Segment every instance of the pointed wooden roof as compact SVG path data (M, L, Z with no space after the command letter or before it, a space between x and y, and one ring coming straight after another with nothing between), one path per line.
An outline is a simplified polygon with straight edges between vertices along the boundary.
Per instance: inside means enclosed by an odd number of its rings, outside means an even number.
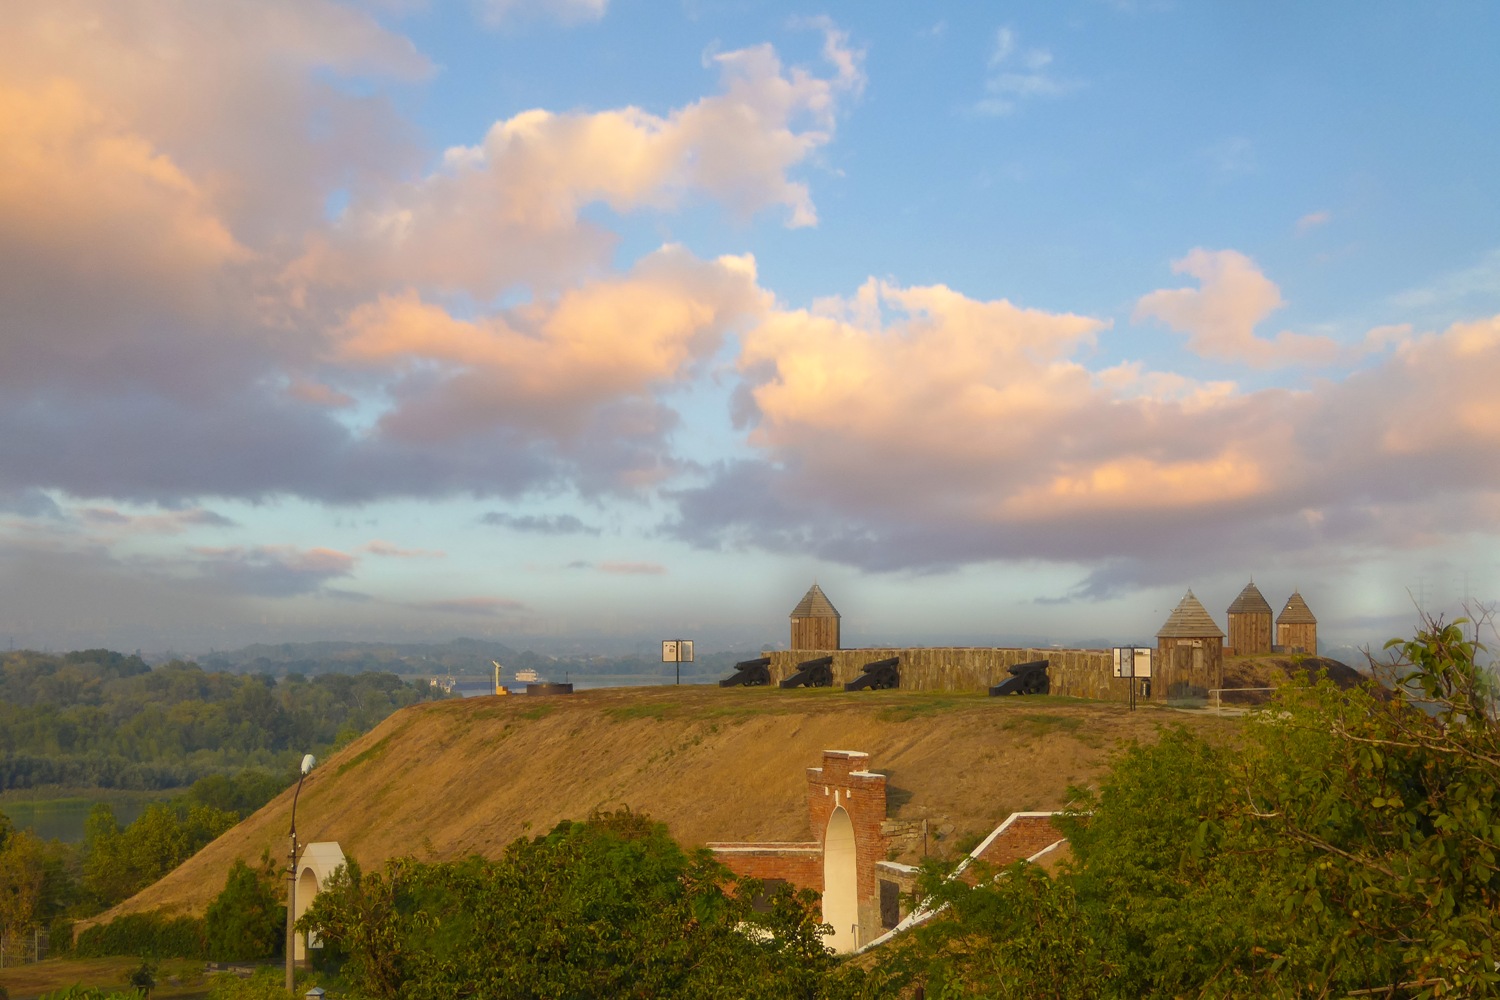
M1277 624L1316 624L1317 620L1298 591L1294 591L1277 619Z
M1262 594L1251 580L1227 610L1229 614L1264 614L1268 616L1272 615L1272 608Z
M814 583L790 614L791 618L826 617L841 618L840 614L831 603L818 584Z
M1211 616L1189 589L1186 594L1157 634L1157 638L1197 638L1214 637L1223 638L1224 634L1213 620Z

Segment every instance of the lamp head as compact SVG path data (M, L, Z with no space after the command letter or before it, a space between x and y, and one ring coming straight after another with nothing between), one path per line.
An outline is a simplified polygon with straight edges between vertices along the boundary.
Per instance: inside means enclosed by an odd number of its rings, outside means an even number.
M316 762L314 756L310 753L303 756L300 768L300 772L304 777L311 772Z

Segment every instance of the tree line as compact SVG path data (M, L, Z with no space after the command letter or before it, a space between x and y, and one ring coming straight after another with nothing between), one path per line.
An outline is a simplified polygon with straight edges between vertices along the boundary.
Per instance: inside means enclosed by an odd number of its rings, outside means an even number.
M75 788L168 789L185 787L208 775L233 773L249 766L279 771L310 750L343 742L371 728L398 708L442 695L425 682L409 683L390 673L299 675L237 674L205 671L195 663L175 660L152 669L138 657L102 649L54 655L29 651L13 651L0 658L0 790L52 786Z
M122 827L107 804L96 805L86 821L84 841L76 845L45 840L18 828L0 810L0 931L15 935L49 925L61 932L73 921L102 912L156 881L295 781L296 765L304 752L322 755L373 727L398 708L445 695L425 682L409 683L390 673L278 678L204 671L198 664L176 660L153 669L138 657L100 649L61 654L15 651L0 656L0 789L63 787L73 794L93 788L179 791L175 797L149 805L135 821ZM54 942L62 943L70 934L54 933Z

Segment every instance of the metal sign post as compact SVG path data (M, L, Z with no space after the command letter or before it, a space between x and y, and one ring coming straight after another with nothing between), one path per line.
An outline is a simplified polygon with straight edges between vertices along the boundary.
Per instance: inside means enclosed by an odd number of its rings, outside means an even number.
M673 639L662 641L662 661L676 663L676 683L680 686L680 662L694 662L693 640L681 639Z

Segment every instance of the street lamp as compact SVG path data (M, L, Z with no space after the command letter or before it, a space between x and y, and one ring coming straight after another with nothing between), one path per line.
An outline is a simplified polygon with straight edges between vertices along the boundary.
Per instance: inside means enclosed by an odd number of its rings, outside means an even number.
M294 993L295 929L295 897L297 877L297 837L295 823L296 806L302 784L316 763L314 756L310 753L303 756L301 764L298 784L294 796L291 814L290 839L289 885L287 911L285 975L285 988L288 994Z

